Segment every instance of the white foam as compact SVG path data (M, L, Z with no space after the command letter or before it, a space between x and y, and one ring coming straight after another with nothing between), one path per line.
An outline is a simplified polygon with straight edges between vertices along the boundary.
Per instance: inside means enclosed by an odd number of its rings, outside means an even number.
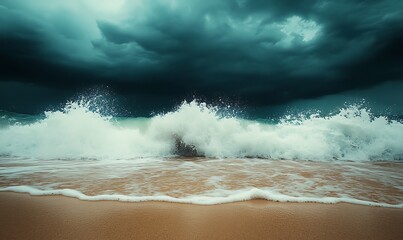
M124 159L155 156L164 157L174 154L175 138L179 138L186 144L195 146L199 154L211 157L245 157L250 156L277 159L299 159L325 161L337 159L342 160L392 160L403 159L403 124L396 121L390 121L385 117L373 117L368 110L353 106L349 108L341 109L339 113L326 117L314 115L305 118L301 117L293 120L286 118L278 124L266 124L254 121L247 121L231 116L220 116L215 108L194 101L189 103L183 103L177 110L148 119L118 121L89 110L87 104L71 103L62 111L46 112L46 118L28 125L13 125L0 129L0 155L6 155L45 159L62 158L71 158Z
M170 153L170 147L166 142L162 142L157 139L151 139L146 135L140 133L139 129L135 128L124 128L114 124L110 117L105 117L98 113L90 111L87 106L76 103L70 103L64 111L46 112L46 118L35 123L27 125L13 125L8 128L0 130L0 154L48 159L57 158L119 158L146 157L152 155L165 155Z
M403 203L397 204L380 203L344 197L337 198L335 197L323 197L319 198L315 197L299 197L289 196L269 190L264 190L255 188L242 190L217 192L211 196L191 196L183 198L177 198L165 195L153 196L139 196L117 195L119 194L89 196L84 194L79 191L71 189L42 190L29 186L12 186L0 188L0 191L9 191L21 193L28 193L35 196L50 195L60 195L88 201L98 201L103 200L129 202L160 201L166 202L183 203L203 205L211 205L227 203L244 201L256 199L265 199L270 201L285 202L312 203L322 203L329 204L342 203L342 202L369 206L373 206L395 208L403 208Z

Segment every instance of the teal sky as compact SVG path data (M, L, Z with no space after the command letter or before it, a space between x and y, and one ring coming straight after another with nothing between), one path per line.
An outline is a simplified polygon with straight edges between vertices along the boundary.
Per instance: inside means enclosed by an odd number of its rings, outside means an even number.
M0 0L0 108L11 111L32 113L39 112L50 106L56 106L90 89L106 89L129 111L141 116L171 108L186 99L198 98L211 103L224 100L257 112L269 109L283 109L291 107L308 108L317 106L328 109L343 102L365 98L377 108L390 108L392 112L402 113L403 71L403 2L394 0L377 1L367 0L316 1L244 0L201 1L191 0L120 0L116 1L74 0L69 1L53 0Z

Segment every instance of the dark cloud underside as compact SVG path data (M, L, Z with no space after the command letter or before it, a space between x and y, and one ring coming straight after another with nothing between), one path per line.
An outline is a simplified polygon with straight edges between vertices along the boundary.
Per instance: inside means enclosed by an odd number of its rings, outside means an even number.
M29 2L20 0L0 0L0 81L34 85L54 92L62 91L66 94L94 86L107 86L120 96L132 102L143 102L145 109L158 111L158 109L196 95L209 100L220 98L232 99L251 106L264 106L282 104L297 100L315 98L356 89L366 89L387 81L403 81L403 1L306 1L248 0L198 1L192 0L128 1L53 1L41 0ZM5 100L0 107L8 107Z

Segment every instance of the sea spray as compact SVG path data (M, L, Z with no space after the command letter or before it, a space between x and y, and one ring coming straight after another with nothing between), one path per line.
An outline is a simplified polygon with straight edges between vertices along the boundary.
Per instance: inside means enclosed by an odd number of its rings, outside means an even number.
M228 115L218 113L219 109L196 101L184 102L174 111L148 118L128 118L122 119L102 114L87 101L69 102L63 110L45 112L45 118L26 124L13 124L0 128L0 155L45 159L59 158L64 159L88 158L105 159L124 159L144 157L170 157L181 153L178 149L178 140L184 147L191 147L198 156L225 158L253 157L277 159L293 159L323 161L342 160L364 161L369 160L403 160L403 124L395 120L390 120L384 116L373 116L368 109L358 107L353 105L339 110L339 112L328 116L313 115L294 117L284 117L276 123L268 123L238 118L234 114Z

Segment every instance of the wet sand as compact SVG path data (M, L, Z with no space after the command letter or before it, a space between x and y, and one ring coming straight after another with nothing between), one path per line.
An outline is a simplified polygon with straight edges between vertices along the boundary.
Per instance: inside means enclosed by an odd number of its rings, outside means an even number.
M242 202L207 206L159 202L128 203L108 201L89 202L60 196L31 196L26 194L3 192L0 196L0 239L401 239L403 235L403 209L372 207L348 204L286 203L271 202L264 200L257 200Z

